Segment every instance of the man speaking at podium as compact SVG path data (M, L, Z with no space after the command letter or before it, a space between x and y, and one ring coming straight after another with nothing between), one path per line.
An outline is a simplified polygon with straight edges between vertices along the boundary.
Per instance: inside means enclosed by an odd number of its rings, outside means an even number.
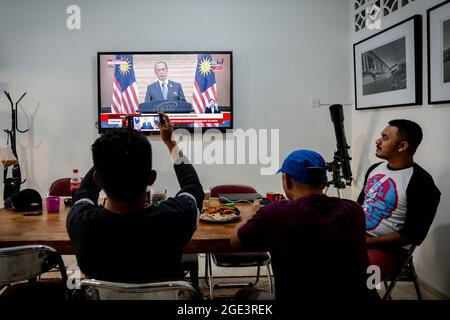
M155 74L158 79L159 80L149 85L148 85L146 94L144 102L155 100L177 100L186 101L181 84L180 83L168 80L168 68L166 62L160 61L155 64L154 69Z

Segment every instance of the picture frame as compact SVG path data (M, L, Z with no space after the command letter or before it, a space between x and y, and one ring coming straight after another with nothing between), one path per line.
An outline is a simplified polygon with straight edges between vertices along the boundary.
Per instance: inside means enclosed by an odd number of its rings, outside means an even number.
M354 76L355 104L355 110L401 106L418 105L422 104L422 21L420 15L415 15L370 37L358 42L353 45Z
M427 48L428 84L428 104L435 104L450 103L450 0L448 0L427 10L427 39L428 37Z

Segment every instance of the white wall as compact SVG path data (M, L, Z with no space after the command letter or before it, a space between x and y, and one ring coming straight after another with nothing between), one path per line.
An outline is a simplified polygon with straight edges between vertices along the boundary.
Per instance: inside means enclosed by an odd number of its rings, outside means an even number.
M415 14L422 14L423 39L423 106L385 108L372 110L352 111L352 146L354 160L352 164L357 181L354 191L354 197L362 186L365 172L369 165L379 160L374 156L375 150L375 140L388 121L397 118L403 118L415 121L423 127L424 139L414 159L433 176L436 184L442 193L440 205L436 216L427 238L418 249L414 257L419 278L450 297L450 200L449 196L450 192L450 145L448 141L450 134L450 128L448 124L450 117L450 105L428 105L427 79L426 24L426 10L443 1L440 0L419 0L381 20L383 29L399 22ZM355 34L353 28L352 35L352 43L356 43L376 32L365 29Z
M96 51L135 50L149 51L168 50L234 50L234 103L236 128L280 128L280 161L294 148L314 148L330 160L335 147L334 135L327 107L313 108L309 106L311 96L330 102L344 102L353 100L351 44L370 35L367 30L354 34L351 21L353 0L266 1L173 1L85 1L17 0L0 2L0 89L9 91L15 100L25 91L29 91L22 103L19 115L20 128L30 127L30 132L18 136L18 148L23 174L28 180L23 187L33 187L44 195L53 179L69 175L74 166L85 172L91 165L90 145L98 135L94 125L97 107ZM359 191L365 169L374 161L374 140L389 119L401 117L417 120L423 127L425 136L416 160L433 175L442 193L441 205L429 235L415 257L420 278L450 296L450 260L448 248L450 243L449 156L449 131L447 122L450 117L450 106L425 106L392 108L372 111L353 111L351 106L345 108L347 137L352 147L353 169ZM234 182L253 184L260 192L282 189L278 176L261 176L257 165L196 165L201 178L205 185ZM176 192L177 184L165 150L157 138L151 138L154 148L154 162L159 174L159 184L166 186L171 193ZM421 1L414 3L383 21L383 28L417 13L425 15L425 10L441 0ZM74 3L81 7L81 31L71 31L66 28L66 7ZM10 128L9 104L5 96L0 97L0 128ZM426 80L424 76L424 102L427 98ZM6 136L3 132L0 145L5 145Z
M15 99L24 91L28 91L19 114L20 128L31 127L30 132L18 136L19 153L23 175L28 179L24 187L36 188L44 195L53 179L70 175L72 168L77 167L84 173L91 165L90 146L98 134L94 126L97 107L96 52L122 50L138 51L179 50L232 50L234 54L234 107L236 128L280 128L280 160L295 148L314 148L330 159L335 148L335 138L327 108L310 108L310 98L314 96L331 101L349 101L351 64L347 52L350 41L349 2L345 0L273 1L205 1L201 0L181 1L116 1L30 1L19 0L0 3L0 90L8 89ZM258 165L196 165L204 185L224 183L246 183L254 185L260 192L282 189L279 176L261 176ZM166 186L171 193L176 192L177 184L167 154L158 138L152 137L155 166L159 173L158 184ZM71 31L66 28L66 9L71 3L81 6L81 31ZM0 98L0 128L10 128L9 106L3 94ZM1 145L6 141L6 135L2 134ZM349 116L346 125L350 128Z

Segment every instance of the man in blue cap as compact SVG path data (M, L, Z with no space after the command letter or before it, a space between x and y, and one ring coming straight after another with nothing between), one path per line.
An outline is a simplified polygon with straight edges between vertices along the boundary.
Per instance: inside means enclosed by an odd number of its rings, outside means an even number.
M322 193L327 181L326 165L322 155L310 150L298 150L291 153L285 160L281 168L283 187L288 201L273 202L261 208L256 208L252 217L235 228L231 240L232 245L251 251L270 251L275 278L276 299L282 301L320 300L327 299L369 299L377 297L376 291L368 289L367 282L368 277L367 270L369 263L366 246L364 213L360 206L352 201L327 196ZM266 294L259 291L246 289L238 293L236 298L269 298Z

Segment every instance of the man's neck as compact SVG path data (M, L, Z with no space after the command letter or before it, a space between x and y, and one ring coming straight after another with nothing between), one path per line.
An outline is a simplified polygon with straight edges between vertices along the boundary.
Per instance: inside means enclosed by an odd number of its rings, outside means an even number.
M293 195L292 198L292 200L297 200L306 197L314 195L323 195L323 193L321 189L320 190L314 189L304 189L302 190L296 190Z
M105 208L111 212L119 214L130 212L134 212L143 210L148 204L146 193L143 193L141 197L140 196L138 200L132 201L118 201L114 199L108 197L106 201Z
M389 168L394 169L402 169L413 166L414 165L414 161L413 157L404 157L400 158L388 159L388 164Z

